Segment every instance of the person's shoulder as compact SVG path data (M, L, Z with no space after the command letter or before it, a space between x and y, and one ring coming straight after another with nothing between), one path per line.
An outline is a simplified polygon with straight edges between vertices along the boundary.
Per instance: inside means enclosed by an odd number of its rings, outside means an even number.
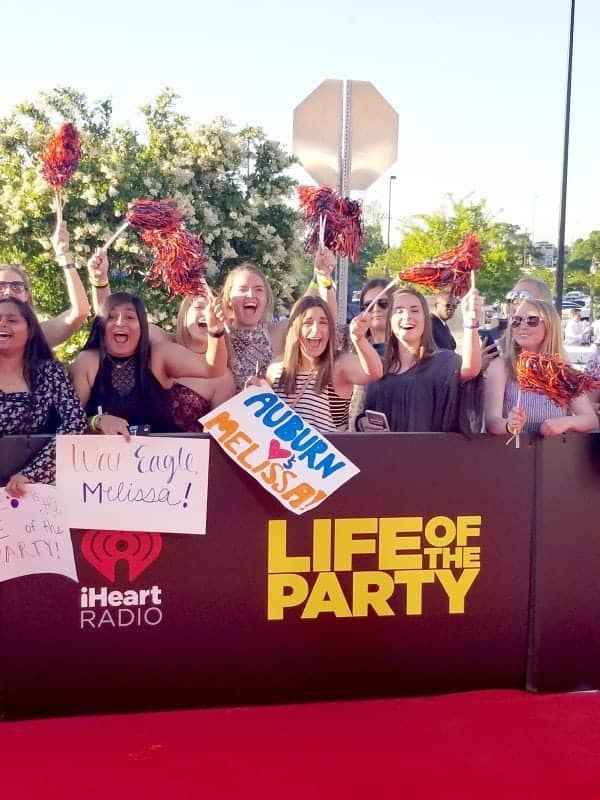
M99 351L95 349L91 349L89 350L82 350L78 353L73 362L73 365L78 364L91 364L99 362Z

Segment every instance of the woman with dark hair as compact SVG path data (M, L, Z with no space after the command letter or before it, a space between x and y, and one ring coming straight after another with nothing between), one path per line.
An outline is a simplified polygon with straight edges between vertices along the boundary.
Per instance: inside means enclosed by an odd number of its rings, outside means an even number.
M57 434L83 433L86 426L85 414L70 382L61 365L55 360L33 310L26 302L8 298L0 298L0 435ZM8 494L17 497L25 495L25 485L32 482L51 483L55 481L55 447L52 439L15 474L11 476L5 488Z
M486 432L499 435L525 433L538 433L545 437L560 435L570 431L586 432L597 429L598 423L590 398L584 394L571 401L568 409L563 408L544 396L530 391L519 391L516 375L516 364L519 353L524 350L535 353L556 354L567 361L563 345L561 321L551 302L529 299L517 306L509 321L503 357L493 361L487 372L485 391Z
M324 432L331 432L346 429L348 404L354 386L377 380L382 374L381 360L366 338L368 323L366 315L361 314L350 322L350 336L357 355L347 352L337 355L335 351L335 324L327 303L320 298L305 296L294 304L289 319L282 361L270 365L267 374L267 379L278 396L294 408L299 415L318 430Z
M97 433L129 435L129 426L148 426L151 432L174 432L178 430L172 417L170 391L176 379L183 377L203 378L220 376L225 372L227 355L223 339L222 310L211 300L207 305L208 341L206 354L202 359L195 353L171 342L150 344L146 311L138 296L125 292L118 292L108 297L93 324L88 340L72 365L72 374L74 385L90 419L90 428Z
M66 341L81 328L89 313L90 307L83 285L77 271L72 254L69 251L69 236L65 222L62 222L52 236L52 242L58 264L63 268L66 286L70 304L68 309L57 316L41 323L42 330L50 347L55 347ZM0 264L0 297L12 298L31 305L32 301L30 282L26 272L19 264Z
M382 278L376 278L369 281L362 287L359 298L359 311L367 314L369 325L366 336L379 356L383 359L385 348L386 327L391 294L390 290L380 297L381 290L388 286L390 282ZM356 432L356 421L362 414L365 407L366 386L355 386L350 405L350 429ZM374 299L373 307L369 308Z
M368 387L365 402L365 409L381 412L386 415L390 430L398 432L479 432L481 404L479 396L481 359L481 353L477 331L481 300L476 291L469 292L461 302L465 327L462 358L453 351L437 349L433 340L431 320L426 300L418 291L411 289L399 289L393 293L390 311L388 315L383 379Z

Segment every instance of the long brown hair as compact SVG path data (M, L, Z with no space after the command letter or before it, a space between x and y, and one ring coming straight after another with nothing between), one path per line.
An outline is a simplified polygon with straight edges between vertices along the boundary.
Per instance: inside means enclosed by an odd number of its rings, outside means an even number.
M410 295L417 299L422 309L424 318L424 329L417 356L417 362L425 360L437 351L433 336L431 318L427 302L424 296L416 290L408 288L397 289L391 296L386 325L386 347L384 357L384 374L398 371L401 365L399 343L397 338L392 332L391 327L394 299L401 295Z
M326 348L317 360L314 382L314 388L317 393L322 391L330 382L332 378L335 349L335 324L330 310L326 302L316 296L304 296L293 305L288 322L283 358L283 367L280 379L280 385L287 395L293 395L296 390L296 381L301 360L300 339L304 315L312 308L317 308L323 311L327 317L329 332L329 339Z
M528 305L534 308L545 326L546 333L539 350L540 354L556 354L566 361L566 357L562 337L562 327L559 315L551 303L539 300L524 300L516 310L513 316L520 316L520 310L523 306ZM515 340L515 329L509 322L505 337L505 351L503 357L508 375L516 381L516 366L517 358L522 349Z
M29 303L10 297L2 297L0 301L0 308L10 302L16 307L19 314L26 322L28 330L27 338L22 358L23 362L23 376L31 392L35 390L39 366L44 361L53 361L55 358L47 342L35 313Z
M274 298L273 293L267 278L263 272L253 262L245 261L234 268L227 274L222 291L222 299L226 312L231 314L233 320L233 313L231 299L231 291L236 277L242 272L247 271L253 274L261 280L265 289L266 301L266 305L260 322L265 323L271 322L274 311Z

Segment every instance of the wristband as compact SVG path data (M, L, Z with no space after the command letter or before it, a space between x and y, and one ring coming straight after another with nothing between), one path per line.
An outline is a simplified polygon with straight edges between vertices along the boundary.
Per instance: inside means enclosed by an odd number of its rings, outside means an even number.
M309 288L312 290L318 290L319 286L317 282L314 280L312 280L309 285Z
M62 254L57 254L56 259L57 263L62 267L74 267L73 255L69 252Z
M328 289L332 288L333 282L330 277L326 278L322 278L318 276L317 279L317 284L318 288Z
M208 335L213 338L219 338L223 337L225 333L225 329L224 328L219 331L212 331L209 329L207 329Z
M74 262L70 262L72 263L66 263L62 265L62 267L64 270L77 269L77 268Z
M106 282L102 283L97 283L91 280L91 284L93 288L100 289L107 288L109 285L108 279Z
M470 325L464 324L464 329L467 330L476 330L480 327L480 323L477 321Z
M512 429L511 428L508 421L507 420L505 428L507 433L512 436L516 435L514 430Z

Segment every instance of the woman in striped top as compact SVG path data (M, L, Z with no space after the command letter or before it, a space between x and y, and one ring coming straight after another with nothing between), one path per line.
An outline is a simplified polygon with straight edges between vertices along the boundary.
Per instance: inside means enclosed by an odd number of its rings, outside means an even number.
M360 314L350 323L350 336L357 354L347 352L335 355L335 327L332 315L326 302L317 297L305 296L294 305L289 318L282 361L271 364L267 372L267 379L278 396L295 409L304 420L321 432L332 432L347 429L347 412L354 385L367 384L380 378L382 374L381 359L366 338L369 321L366 314Z
M493 361L488 368L485 391L486 432L499 435L519 433L539 433L543 436L559 435L569 431L585 432L597 428L597 420L590 399L586 396L576 397L566 410L542 395L523 390L518 403L518 386L516 378L516 363L518 354L523 351L545 354L557 354L566 361L562 340L560 318L550 303L531 299L522 303L510 319L505 341L504 356Z

